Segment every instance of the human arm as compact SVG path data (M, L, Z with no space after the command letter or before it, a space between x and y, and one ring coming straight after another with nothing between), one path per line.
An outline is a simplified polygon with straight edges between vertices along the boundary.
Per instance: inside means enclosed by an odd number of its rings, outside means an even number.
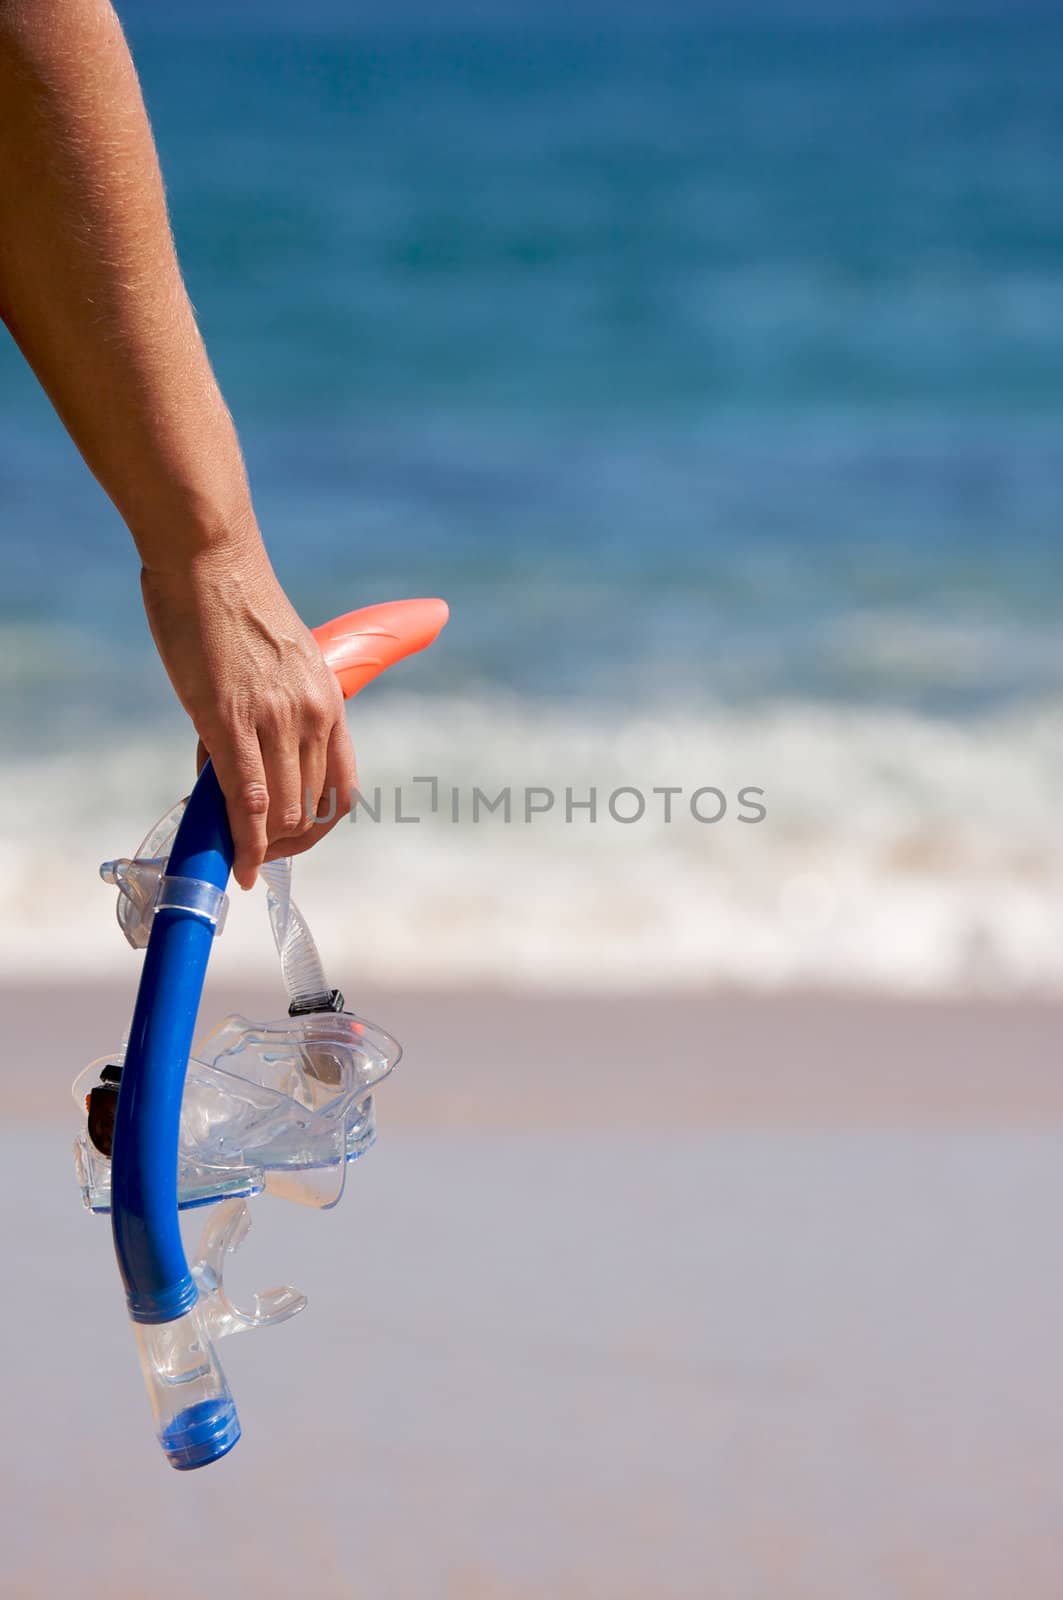
M108 0L0 0L0 313L90 468L128 525L141 557L144 606L165 669L217 770L234 830L237 881L249 887L262 860L304 849L327 830L308 821L306 800L338 796L335 818L344 815L355 772L338 687L274 575L258 529L236 432L211 369L178 266L150 127L122 29Z

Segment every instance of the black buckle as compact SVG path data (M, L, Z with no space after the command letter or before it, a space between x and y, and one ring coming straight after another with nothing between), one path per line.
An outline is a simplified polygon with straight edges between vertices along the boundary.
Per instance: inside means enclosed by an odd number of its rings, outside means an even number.
M86 1098L87 1122L88 1137L95 1148L108 1159L112 1157L114 1126L122 1068L115 1064L108 1064L101 1070L99 1083L93 1086Z
M333 989L325 1000L294 1001L289 1005L288 1013L291 1018L302 1016L329 1012L338 1013L343 1012L345 1008L345 1000L341 990Z

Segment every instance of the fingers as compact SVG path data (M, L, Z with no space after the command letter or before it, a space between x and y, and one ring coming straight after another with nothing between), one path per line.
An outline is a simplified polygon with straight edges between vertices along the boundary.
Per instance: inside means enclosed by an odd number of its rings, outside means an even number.
M321 804L326 781L329 741L329 737L304 738L300 748L301 786L301 815L299 828L286 831L302 833L312 829Z
M289 835L300 834L305 824L298 735L286 735L271 729L261 731L259 736L269 800L266 828L268 843Z
M269 841L267 822L270 810L270 795L258 739L252 730L213 742L212 756L216 773L225 798L234 847L233 874L242 888L251 889L265 857Z
M305 826L270 840L265 860L271 861L302 853L313 846L350 812L357 778L354 754L345 720L341 714L332 728L324 754L324 762L315 819Z
M341 710L340 718L332 729L326 753L327 758L323 789L323 809L326 815L331 811L335 812L329 826L349 814L357 784L357 773L354 752L345 718Z
M223 725L205 729L196 756L200 770L209 749L225 799L234 843L233 877L245 889L252 887L261 864L309 849L350 811L356 771L339 688L322 661L320 680L290 699L274 695L236 722L227 718Z

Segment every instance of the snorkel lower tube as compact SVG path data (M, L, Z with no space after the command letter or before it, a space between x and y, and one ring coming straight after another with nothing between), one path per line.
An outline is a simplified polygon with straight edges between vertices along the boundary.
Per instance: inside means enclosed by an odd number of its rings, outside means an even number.
M171 1465L182 1470L203 1466L225 1455L241 1436L236 1409L198 1301L198 1290L186 1259L178 1221L178 1163L182 1094L211 946L222 919L233 851L224 798L210 761L197 780L162 873L122 1073L115 1115L111 1161L111 1209L114 1244L160 1443ZM369 607L316 629L315 636L347 699L392 663L431 644L447 620L447 606L440 600L416 600Z
M241 1436L235 1407L212 1344L194 1312L198 1294L186 1260L178 1222L177 1175L180 1114L185 1075L218 914L234 856L223 794L209 761L198 779L176 836L156 908L127 1047L115 1119L112 1162L112 1225L115 1249L160 1443L172 1465L184 1469L204 1465L226 1453ZM190 902L199 897L202 906L166 904L165 895Z

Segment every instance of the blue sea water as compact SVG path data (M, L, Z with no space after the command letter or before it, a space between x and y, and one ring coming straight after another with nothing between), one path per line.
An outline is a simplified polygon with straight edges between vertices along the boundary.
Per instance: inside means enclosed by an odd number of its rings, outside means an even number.
M966 712L1059 685L1063 386L1063 22L1019 14L811 22L784 16L611 26L600 18L551 26L340 24L341 9L231 8L226 27L193 8L176 30L132 4L125 9L163 159L181 257L214 361L242 432L262 521L281 573L307 616L405 591L445 592L457 619L432 681L443 688L507 687L533 696L750 699L787 693ZM0 480L8 507L2 625L19 632L74 628L92 695L134 710L121 681L147 647L126 538L8 348L0 361ZM24 711L33 701L32 664L15 674Z
M1055 718L1062 675L1063 439L1063 18L1022 8L831 12L767 5L746 13L694 7L665 20L640 7L366 13L341 5L182 7L178 16L129 0L125 15L160 147L180 255L212 357L242 434L260 517L280 575L308 620L404 592L444 594L454 619L432 657L398 685L451 707L503 707L478 737L493 749L512 726L596 728L626 716L687 718L686 749L720 749L757 727L801 731L800 757L765 738L768 782L812 769L862 796L861 825L903 791L900 830L954 822L970 795L1016 769L1023 827L1047 838L1059 764L1023 718ZM173 702L140 617L135 561L123 530L9 347L0 354L0 492L6 505L0 722L9 749L68 748L157 728ZM835 837L840 810L791 807L794 837ZM852 752L876 717L889 729L889 771ZM1000 847L1003 811L979 818L984 849ZM1020 944L1048 927L1017 910ZM1014 861L993 858L994 883L1015 880ZM938 834L914 851L937 861Z

